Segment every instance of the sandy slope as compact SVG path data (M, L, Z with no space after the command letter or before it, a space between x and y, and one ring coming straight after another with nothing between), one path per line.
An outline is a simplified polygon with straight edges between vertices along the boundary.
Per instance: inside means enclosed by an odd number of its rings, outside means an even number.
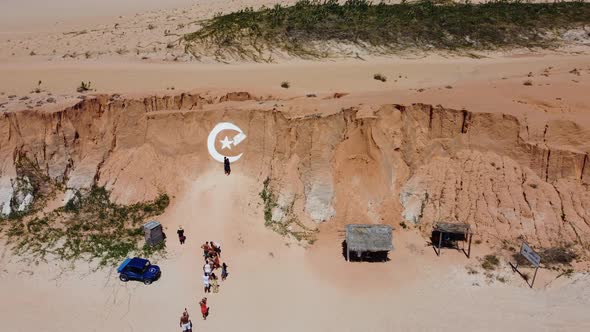
M485 331L537 330L546 331L589 331L590 275L579 273L570 279L558 278L555 272L541 270L535 289L530 290L505 267L488 281L481 271L476 275L468 275L464 265L478 266L477 258L490 250L476 245L471 261L450 250L437 259L416 230L395 230L395 249L388 264L346 263L341 254L339 229L327 224L322 226L320 239L310 249L285 245L285 240L264 227L258 191L261 185L235 168L230 178L223 176L220 169L197 169L198 178L187 178L186 188L174 192L173 206L160 219L170 235L167 258L158 260L164 271L163 279L149 287L138 283L122 284L110 269L91 272L86 263L79 263L73 271L60 261L31 266L11 254L4 242L0 247L0 318L2 331L68 331L81 328L92 331L169 331L175 329L182 309L187 306L199 331L434 331L438 330ZM495 56L485 59L449 58L432 55L423 59L369 59L362 61L292 62L268 65L246 64L231 65L165 62L182 54L177 46L166 47L179 36L164 36L165 29L180 34L196 27L190 23L219 11L229 11L249 5L273 4L277 1L141 1L142 9L155 11L136 14L138 1L83 1L59 0L46 10L39 10L41 1L1 1L0 6L0 96L0 110L19 110L37 106L19 98L26 96L39 99L41 95L29 93L41 79L43 88L60 101L73 96L80 81L91 81L98 92L133 93L165 92L173 86L176 90L241 90L296 99L280 110L296 115L314 108L297 104L306 93L350 93L338 106L342 107L421 102L480 112L503 112L525 119L533 136L543 132L540 119L568 119L589 127L590 58L585 50L578 54L548 52L515 56ZM231 274L219 293L210 295L211 318L203 323L199 318L197 301L202 297L200 244L207 240L221 241ZM188 243L181 248L173 234L180 223L187 231ZM390 78L385 84L371 79L377 71ZM335 112L336 108L324 108L318 102L317 112ZM287 79L292 86L287 92L278 86ZM496 275L508 278L507 284L496 281ZM580 69L580 75L569 73L575 68ZM533 86L522 85L529 78ZM194 7L174 8L186 4Z

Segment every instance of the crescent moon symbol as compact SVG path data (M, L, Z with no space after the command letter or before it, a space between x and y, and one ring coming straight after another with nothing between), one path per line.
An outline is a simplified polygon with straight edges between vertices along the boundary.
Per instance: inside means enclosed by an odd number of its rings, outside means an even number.
M221 131L226 130L233 130L238 132L243 133L241 129L232 123L226 122L221 122L216 125L210 133L208 137L207 144L208 150L213 159L221 163L225 162L224 161L224 156L217 151L215 147L215 140L217 136ZM235 162L240 159L243 153L236 156L227 157L231 163Z

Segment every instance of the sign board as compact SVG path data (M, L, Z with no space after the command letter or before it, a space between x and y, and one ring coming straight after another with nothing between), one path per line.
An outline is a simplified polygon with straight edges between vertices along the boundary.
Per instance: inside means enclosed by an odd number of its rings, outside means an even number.
M527 244L523 242L522 245L520 253L523 256L535 267L539 267L541 259L541 257L535 252Z

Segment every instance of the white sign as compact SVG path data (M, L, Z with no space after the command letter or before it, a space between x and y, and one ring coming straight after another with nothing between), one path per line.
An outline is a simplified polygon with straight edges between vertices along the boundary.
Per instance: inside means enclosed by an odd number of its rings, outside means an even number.
M536 267L539 267L541 259L541 257L535 252L525 243L523 242L521 249L521 255L523 256Z
M227 157L231 163L232 163L240 159L243 153L235 156L228 156L221 153L216 149L215 144L219 133L225 130L232 130L238 133L230 139L227 135L221 140L219 140L222 146L221 149L223 153L225 149L231 150L233 145L234 147L241 143L247 136L243 132L240 128L232 123L226 122L221 122L216 125L210 133L208 137L207 144L208 150L213 159L221 163L225 162L224 161L224 157Z

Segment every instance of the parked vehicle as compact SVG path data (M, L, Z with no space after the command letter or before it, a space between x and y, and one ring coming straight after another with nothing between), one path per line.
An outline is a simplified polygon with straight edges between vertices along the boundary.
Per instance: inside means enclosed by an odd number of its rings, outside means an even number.
M145 284L148 285L155 281L159 279L161 275L161 271L159 266L151 264L148 260L136 257L134 258L128 258L116 269L119 274L119 279L124 282L131 280L136 280L141 281Z

